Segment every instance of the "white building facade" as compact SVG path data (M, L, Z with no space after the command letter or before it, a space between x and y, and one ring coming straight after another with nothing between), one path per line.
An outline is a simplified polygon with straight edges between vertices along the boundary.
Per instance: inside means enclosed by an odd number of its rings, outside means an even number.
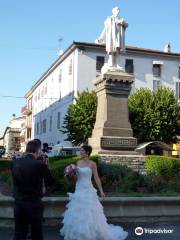
M93 81L100 72L102 65L107 61L107 57L104 46L92 43L73 42L73 43L51 66L36 83L26 95L27 101L31 98L32 126L31 135L31 139L35 138L39 138L42 142L46 142L51 145L62 143L65 147L68 143L63 140L67 137L59 131L62 127L64 117L67 111L69 105L73 103L78 91L82 91L86 89L92 90L94 88ZM178 98L180 98L180 54L133 47L127 47L126 53L121 56L119 60L120 65L124 67L127 72L134 74L135 78L132 89L137 89L141 87L146 87L154 91L160 84L173 89Z
M6 151L6 153L13 153L15 151L20 151L21 149L21 135L22 127L25 122L25 117L20 117L16 118L14 117L10 122L8 127L5 130L3 137L3 146L5 147Z

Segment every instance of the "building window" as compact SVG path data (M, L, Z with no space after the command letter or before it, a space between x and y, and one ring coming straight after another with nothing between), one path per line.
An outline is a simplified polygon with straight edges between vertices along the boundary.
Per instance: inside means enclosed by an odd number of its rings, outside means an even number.
M35 135L37 135L37 124L35 124L34 129Z
M180 65L178 68L178 77L180 80Z
M28 101L28 110L32 110L32 99L31 97Z
M176 82L175 85L176 83L176 95L180 100L180 82Z
M27 139L31 139L31 129L27 129Z
M160 80L153 79L153 91L156 91L157 89L160 85Z
M62 79L62 69L60 69L59 76L59 83L61 83Z
M39 121L37 124L37 135L39 135Z
M101 71L101 69L103 66L105 61L105 57L101 56L96 56L96 71Z
M61 88L59 91L59 102L61 99Z
M43 120L42 125L42 132L45 133L46 133L46 120L47 119Z
M60 123L61 125L60 119L61 121L61 114L62 113L58 112L57 117L57 129L60 129Z
M50 133L52 130L52 116L50 116L49 129Z
M156 77L160 77L161 75L161 65L159 64L153 64L153 76Z
M134 70L133 59L126 59L125 64L125 71L128 73L134 73Z
M43 132L43 124L41 120L40 122L40 134L44 133Z
M69 75L72 75L72 60L71 58L69 65Z

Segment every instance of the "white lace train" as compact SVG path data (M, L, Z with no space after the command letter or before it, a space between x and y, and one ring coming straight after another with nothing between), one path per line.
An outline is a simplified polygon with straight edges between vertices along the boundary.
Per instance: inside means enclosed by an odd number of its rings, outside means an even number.
M124 240L128 236L128 232L124 231L122 227L114 225L108 223L103 211L103 208L98 198L97 191L93 186L91 180L92 173L91 168L87 167L79 167L78 170L78 180L77 180L75 193L69 193L69 203L66 205L67 209L64 213L63 223L64 225L60 232L61 235L64 236L64 240Z

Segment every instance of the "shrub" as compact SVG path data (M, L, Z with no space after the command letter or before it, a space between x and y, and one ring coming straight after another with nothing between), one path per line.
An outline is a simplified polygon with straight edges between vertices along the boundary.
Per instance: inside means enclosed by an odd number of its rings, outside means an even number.
M104 163L100 163L99 166L99 174L100 174L103 187L106 192L109 191L126 192L137 191L138 187L142 187L146 184L142 184L144 183L144 176L139 174L140 173L135 172L131 169L125 165L118 164Z
M1 172L11 169L11 167L12 161L10 160L6 160L2 159L1 161L0 159L0 172Z
M5 170L7 171L1 172L0 173L0 182L2 182L6 183L10 186L12 186L12 178L11 171Z
M75 157L76 157L76 155L72 155L70 156L57 156L49 157L49 159L50 163L57 162L55 161L60 161L61 160L62 161L67 159L71 159Z
M167 190L172 191L174 191L180 193L180 171L179 174L176 175L171 179L170 180L168 183L167 188Z
M150 174L146 176L147 186L147 191L151 193L164 192L167 186L168 181L165 179L163 178L165 177L154 175L155 174Z
M143 191L147 191L145 187L146 187L146 181L145 176L142 175L137 172L131 171L130 170L124 178L122 182L119 187L118 191L121 192L137 192L141 190L139 189L143 189Z
M172 180L171 180L168 185L168 189L171 190L172 190L176 192L180 193L180 181Z
M65 179L64 176L64 170L67 165L72 164L76 164L79 159L80 161L80 156L73 156L75 157L69 156L71 157L60 157L50 158L50 166L53 177L54 175L55 181L55 190L62 192L74 191L75 183L75 182L72 178L72 180ZM98 165L98 156L96 155L90 157L91 160L96 162Z
M152 174L160 176L167 178L173 177L177 172L178 170L180 161L175 158L171 158L163 156L158 156L152 155L154 156L147 156L146 159L145 165L145 169L148 174Z

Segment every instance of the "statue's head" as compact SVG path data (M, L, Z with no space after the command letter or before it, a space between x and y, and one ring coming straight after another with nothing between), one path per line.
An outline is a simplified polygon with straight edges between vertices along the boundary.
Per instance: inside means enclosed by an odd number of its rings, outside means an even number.
M120 11L119 7L114 7L112 10L112 12L113 16L117 17L119 15Z

